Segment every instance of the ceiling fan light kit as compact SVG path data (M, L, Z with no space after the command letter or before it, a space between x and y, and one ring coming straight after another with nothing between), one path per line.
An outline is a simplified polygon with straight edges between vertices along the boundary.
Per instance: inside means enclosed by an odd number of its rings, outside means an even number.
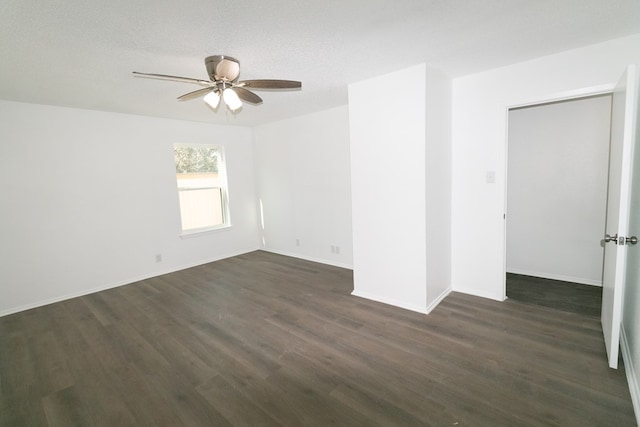
M217 92L212 90L208 94L204 96L203 101L208 104L211 108L215 109L218 107L220 100L220 96Z
M242 107L242 101L256 105L262 103L262 99L247 88L255 90L266 89L301 89L300 81L265 79L238 81L240 70L240 64L237 59L223 55L215 55L205 58L205 64L210 81L193 78L160 74L133 72L134 77L141 77L190 83L205 87L180 96L176 99L183 101L193 99L204 96L203 101L215 110L220 105L220 98L233 113Z
M222 92L224 101L228 108L232 111L234 111L238 109L242 106L242 102L239 97L233 89L229 88Z

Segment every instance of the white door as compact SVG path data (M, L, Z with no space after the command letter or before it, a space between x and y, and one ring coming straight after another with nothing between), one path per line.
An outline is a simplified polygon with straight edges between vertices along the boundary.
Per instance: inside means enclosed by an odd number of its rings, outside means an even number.
M640 354L638 350L640 343L640 334L634 331L640 330L640 243L627 246L627 261L623 312L621 340L626 337L629 361L636 367L640 366ZM628 233L637 239L640 235L640 128L636 128L636 143L633 158L630 213ZM640 120L636 125L640 127Z
M629 66L621 78L613 94L612 108L610 158L609 163L609 176L605 246L605 253L603 279L603 291L601 319L605 343L610 367L617 369L623 296L624 291L627 250L626 238L630 237L628 233L631 185L633 145L635 144L635 125L637 109L637 78L635 66Z

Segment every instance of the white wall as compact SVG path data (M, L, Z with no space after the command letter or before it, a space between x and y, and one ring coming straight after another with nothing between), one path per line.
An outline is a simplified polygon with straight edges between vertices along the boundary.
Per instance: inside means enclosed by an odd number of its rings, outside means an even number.
M504 299L504 280L505 230L504 226L507 123L507 108L589 92L586 88L611 88L629 63L640 63L640 34L485 72L458 78L453 81L453 136L452 237L452 281L454 290L500 300ZM495 171L495 184L486 182L487 171Z
M257 249L258 237L254 184L251 129L221 126L83 110L0 101L0 180L3 186L0 218L0 315L134 281L143 278ZM227 230L182 240L180 236L180 219L171 144L176 143L219 143L224 145L227 159L232 227ZM163 262L155 263L155 254L162 254Z
M422 64L386 75L349 85L349 109L351 144L351 171L353 218L354 270L354 295L425 313L429 312L450 290L449 242L450 238L450 122L449 117L450 81L445 75ZM402 85L394 86L392 93L379 91L389 81L403 81Z
M443 298L448 294L451 288L451 101L451 79L440 71L427 67L426 72L426 139L425 143L426 169L425 174L426 208L426 251L427 273L427 308L432 309Z
M601 243L606 215L609 140L610 134L611 96L602 96L510 110L508 120L507 245L507 272L601 286L604 249Z
M351 169L354 264L354 295L360 296L421 312L426 312L425 169L425 90L425 64L349 85L349 106L351 149ZM404 83L393 87L393 97L385 88L390 80Z
M352 267L351 197L349 151L349 129L348 106L343 106L321 112L267 124L254 128L254 147L256 162L256 185L258 198L262 208L263 227L261 238L265 250L349 268Z

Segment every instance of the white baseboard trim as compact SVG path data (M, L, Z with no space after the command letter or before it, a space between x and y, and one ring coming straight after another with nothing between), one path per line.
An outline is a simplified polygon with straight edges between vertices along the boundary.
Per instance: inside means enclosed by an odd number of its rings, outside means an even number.
M452 291L466 294L479 297L495 300L501 302L505 300L501 295L499 296L489 292L484 291L480 291L476 289L456 286L452 286Z
M451 288L447 288L430 304L425 307L408 304L404 302L386 297L382 297L371 293L354 290L351 295L358 297L367 299L393 306L424 314L429 314L452 292Z
M371 293L354 290L351 295L362 298L390 305L423 314L428 314L426 305L424 306L419 306L405 303L405 302L377 295Z
M214 257L193 263L172 267L165 270L155 271L151 273L126 279L121 281L111 283L84 290L63 295L48 299L38 301L20 306L7 309L0 311L0 317L5 316L59 302L74 298L83 296L110 289L134 283L140 281L159 276L213 262L232 257L259 250L260 249L258 247Z
M622 356L624 361L626 376L628 384L637 424L640 425L640 386L639 379L637 375L639 367L634 366L629 346L629 343L626 332L622 324L621 331L621 342Z
M449 287L443 291L432 303L427 306L427 314L431 313L452 291L451 287Z
M549 279L562 281L595 286L602 287L602 280L596 280L583 278L547 273L531 271L510 268L506 271L509 273L537 277Z
M353 270L353 266L348 264L343 263L331 260L308 256L296 253L274 249L265 247L261 247L260 250L272 253L291 257L319 263L352 270Z

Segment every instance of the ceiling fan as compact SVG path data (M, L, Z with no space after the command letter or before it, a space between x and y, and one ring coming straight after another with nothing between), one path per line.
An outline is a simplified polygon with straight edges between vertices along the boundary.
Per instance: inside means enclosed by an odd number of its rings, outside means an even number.
M221 55L206 57L205 64L210 81L193 78L160 74L143 73L134 71L133 76L191 83L204 87L177 97L177 100L184 101L204 96L203 100L214 109L218 107L221 97L230 111L235 111L241 107L243 101L253 104L260 104L263 100L247 88L256 90L267 89L296 89L301 88L302 83L298 81L286 80L262 79L238 81L240 70L240 64L238 60L229 56Z

